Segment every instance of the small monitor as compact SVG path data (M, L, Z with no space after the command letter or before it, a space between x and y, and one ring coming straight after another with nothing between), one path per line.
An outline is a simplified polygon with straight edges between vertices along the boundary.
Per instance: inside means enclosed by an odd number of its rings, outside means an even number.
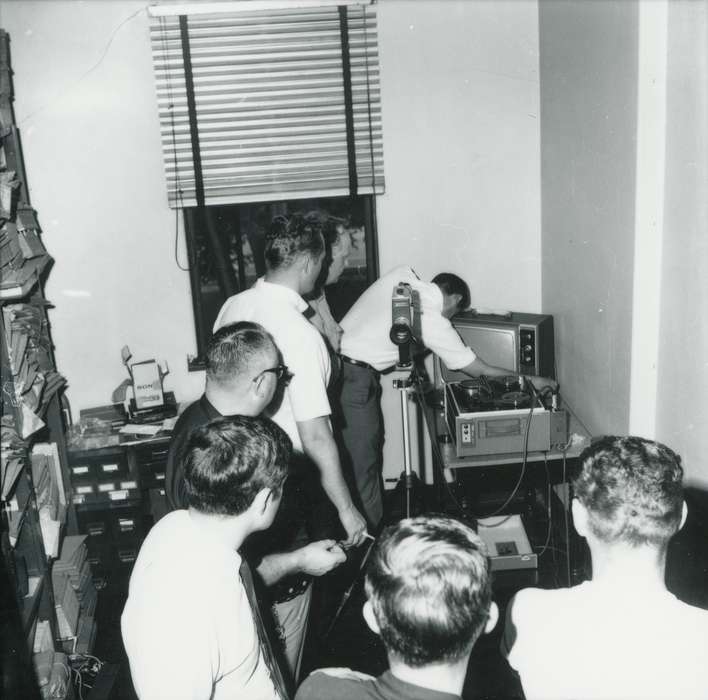
M473 349L478 356L488 364L508 369L512 375L517 372L518 334L517 328L512 326L502 327L491 325L476 325L472 326L458 325L456 329L467 346ZM444 381L460 381L468 378L464 373L451 371L443 366L441 370Z

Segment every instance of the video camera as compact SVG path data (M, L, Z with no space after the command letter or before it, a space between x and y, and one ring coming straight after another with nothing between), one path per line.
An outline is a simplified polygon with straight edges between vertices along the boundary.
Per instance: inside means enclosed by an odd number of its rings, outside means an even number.
M418 292L411 287L409 283L400 282L393 288L392 299L392 323L389 336L391 341L399 348L399 367L408 367L412 364L411 355L411 346L420 339L420 306Z

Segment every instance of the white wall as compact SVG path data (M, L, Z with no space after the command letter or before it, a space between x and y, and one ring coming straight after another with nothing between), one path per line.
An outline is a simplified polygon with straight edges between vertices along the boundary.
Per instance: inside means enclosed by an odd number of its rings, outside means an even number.
M381 272L399 264L411 264L421 277L429 279L443 269L461 275L470 284L474 306L541 312L540 247L540 154L538 62L538 18L536 1L472 2L461 0L383 0L378 6L386 194L376 200ZM382 378L385 425L384 477L397 478L403 466L400 397L391 385L391 375Z
M446 269L469 280L474 305L530 311L540 311L540 235L538 37L536 2L470 2L463 0L386 0L378 4L386 194L377 200L381 270L409 262L424 278Z
M708 487L708 411L704 399L708 390L708 201L708 4L691 0L586 2L542 0L539 6L541 66L543 310L555 314L562 390L593 434L634 432L666 442L683 457L687 484Z
M636 145L638 3L628 0L610 0L596 3L577 0L558 2L543 1L539 4L541 87L543 309L554 315L560 391L592 434L623 433L628 430L630 389Z
M175 217L166 204L145 2L3 2L0 20L10 35L15 94L15 116L20 128L32 204L37 211L45 245L56 261L45 291L56 307L49 312L59 371L69 380L68 395L76 416L80 408L109 403L112 389L127 376L121 363L120 348L128 343L136 359L167 359L171 372L165 385L181 397L198 395L202 378L187 373L185 355L196 352L187 273L178 270L174 261Z
M708 487L708 363L708 173L708 3L672 0L668 6L667 119L663 265L661 275L662 292L656 427L656 435L682 455L689 481Z

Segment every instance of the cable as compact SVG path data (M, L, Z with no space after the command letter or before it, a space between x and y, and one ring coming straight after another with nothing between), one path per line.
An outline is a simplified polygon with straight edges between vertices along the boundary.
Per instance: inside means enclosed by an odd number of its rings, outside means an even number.
M431 423L429 412L422 395L422 392L419 386L414 384L414 389L413 394L417 401L421 409L431 440L431 447L434 453L433 464L437 470L440 478L450 498L457 510L459 515L464 518L469 517L464 508L459 502L457 498L450 488L445 478L444 470L441 465L444 463L438 442L433 439L435 432L434 427Z
M127 23L139 14L146 11L144 7L142 7L124 19L112 32L106 45L100 57L96 63L84 73L72 84L57 93L51 100L27 115L22 120L18 122L17 126L20 126L36 115L40 113L63 98L66 94L72 90L97 68L98 68L105 58L119 30Z
M444 473L439 466L443 463L442 458L437 441L433 439L435 432L433 431L426 407L420 395L420 390L416 385L414 392L423 413L434 450L440 461L433 460L437 467L447 491L456 506L464 517L472 517L477 520L493 517L507 508L516 495L522 483L526 472L528 452L528 442L531 422L534 408L532 404L528 414L527 424L525 429L523 449L523 457L522 468L518 479L510 495L504 503L497 509L491 513L484 515L470 514L465 511L453 495L444 477ZM494 525L486 527L496 527L502 524L511 517L511 513L508 517ZM482 380L486 382L486 378L483 374Z
M501 506L491 513L483 516L474 516L479 520L485 518L493 517L505 510L515 497L523 481L526 472L528 452L528 442L531 423L534 409L533 402L528 412L526 428L524 436L522 468L518 479L510 495L505 502Z
M181 264L178 258L179 218L180 213L184 208L184 192L182 186L177 154L176 133L174 113L174 95L172 83L172 72L168 65L165 70L166 74L166 78L165 82L168 98L168 107L170 118L170 127L173 165L174 170L176 199L175 212L174 251L175 262L177 267L182 271L189 272L190 268L188 264L186 267ZM166 20L162 16L159 21L160 23L160 37L163 53L167 56L168 50L166 35Z
M547 453L544 453L544 466L546 478L547 490L547 521L548 521L546 537L544 544L537 556L542 556L548 548L551 536L552 528L552 513L551 490L551 486L550 475L548 467Z
M567 498L568 502L564 509L564 516L565 534L567 551L566 554L566 558L567 580L569 589L572 586L570 560L571 549L570 542L570 533L568 512L571 505L570 498L570 491L568 486L568 491ZM562 469L562 483L566 485L566 452L563 450Z
M191 268L182 266L178 258L178 248L179 226L179 217L180 209L175 207L175 227L174 250L175 262L177 267L182 271L189 272Z

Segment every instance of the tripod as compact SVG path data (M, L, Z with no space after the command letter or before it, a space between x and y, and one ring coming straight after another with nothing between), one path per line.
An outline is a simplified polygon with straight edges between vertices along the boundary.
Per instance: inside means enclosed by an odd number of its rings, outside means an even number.
M423 384L424 379L414 362L409 376L405 379L396 379L392 380L393 387L399 391L403 432L403 443L404 471L401 476L404 484L405 498L405 517L411 517L413 487L414 489L414 475L412 468L410 434L410 419L408 401L409 394Z

